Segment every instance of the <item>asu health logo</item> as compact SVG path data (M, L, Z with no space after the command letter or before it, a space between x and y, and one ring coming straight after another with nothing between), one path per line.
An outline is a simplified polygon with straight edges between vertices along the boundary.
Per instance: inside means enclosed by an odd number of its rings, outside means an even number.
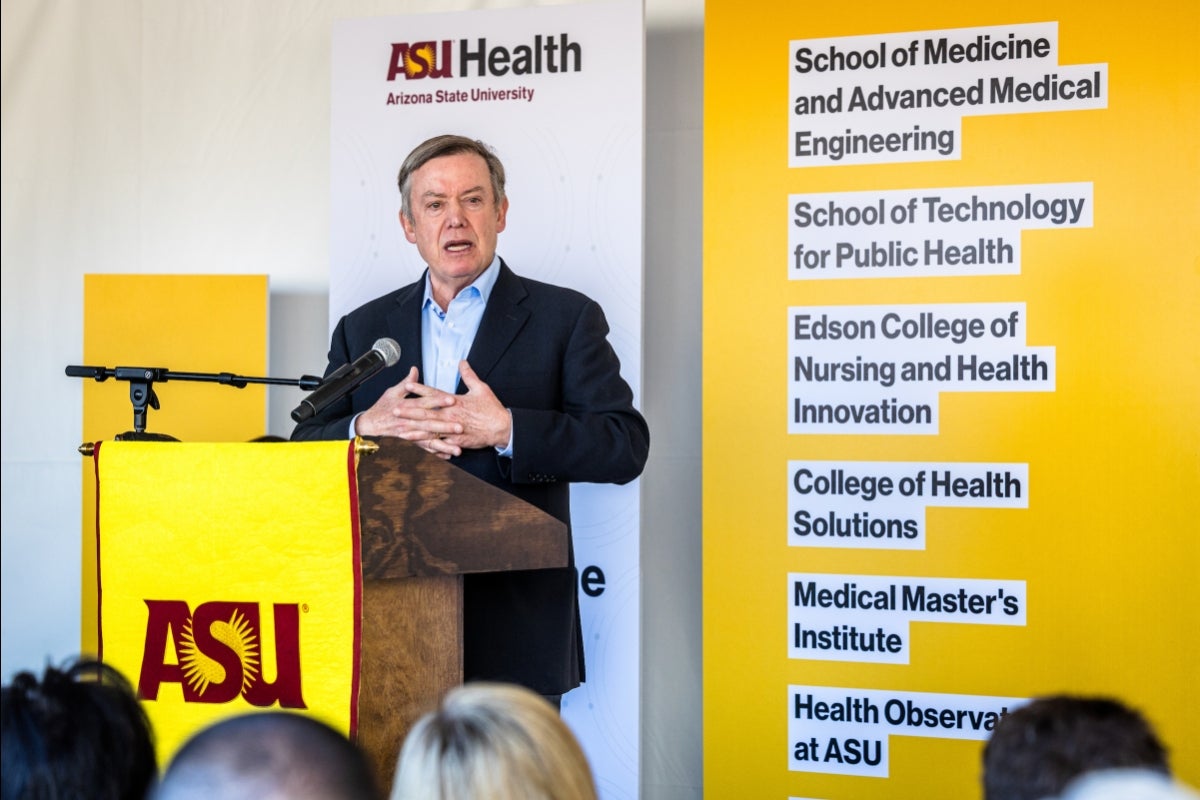
M149 610L138 691L142 700L156 700L162 683L180 683L184 701L190 703L228 703L240 696L253 707L307 708L302 696L299 644L299 604L274 604L275 680L269 683L264 677L260 611L258 603L219 601L202 603L192 612L184 600L144 600ZM167 659L168 641L174 649L174 659Z
M583 47L566 33L545 35L537 34L529 41L513 45L493 45L484 37L457 40L457 49L453 40L431 40L408 43L392 43L386 79L390 82L402 76L408 81L430 78L521 76L535 74L577 72L582 71ZM457 71L454 64L456 49L458 60Z

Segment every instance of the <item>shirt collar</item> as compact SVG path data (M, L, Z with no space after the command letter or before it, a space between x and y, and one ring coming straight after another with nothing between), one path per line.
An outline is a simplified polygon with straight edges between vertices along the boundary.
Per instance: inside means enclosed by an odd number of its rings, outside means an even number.
M470 284L461 291L460 295L464 292L470 292L473 288L485 305L489 301L491 293L498 279L500 259L496 254L488 267ZM436 307L432 294L432 288L428 268L424 276L424 293L422 308L428 308L431 304Z

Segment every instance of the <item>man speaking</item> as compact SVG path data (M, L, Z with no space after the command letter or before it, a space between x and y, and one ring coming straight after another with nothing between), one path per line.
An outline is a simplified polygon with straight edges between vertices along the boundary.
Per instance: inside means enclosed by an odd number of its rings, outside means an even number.
M332 336L326 377L351 362L384 336L400 344L400 360L294 428L294 440L347 438L356 434L401 437L569 523L569 482L626 483L640 475L648 455L649 433L607 338L608 327L601 307L581 293L517 276L496 253L498 235L505 227L508 208L503 165L486 144L462 136L445 135L426 140L410 153L399 170L400 224L429 267L419 281L369 302L340 319ZM554 700L583 681L584 669L573 546L568 568L472 575L464 578L464 678L517 682Z

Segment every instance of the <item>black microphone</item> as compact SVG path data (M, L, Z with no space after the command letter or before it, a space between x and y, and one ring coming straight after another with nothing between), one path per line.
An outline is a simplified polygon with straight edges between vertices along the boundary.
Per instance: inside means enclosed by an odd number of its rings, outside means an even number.
M344 365L324 379L318 387L291 412L291 416L297 423L307 420L334 402L342 398L381 370L397 363L401 354L401 349L397 342L390 338L380 338L374 344L371 350L351 363Z

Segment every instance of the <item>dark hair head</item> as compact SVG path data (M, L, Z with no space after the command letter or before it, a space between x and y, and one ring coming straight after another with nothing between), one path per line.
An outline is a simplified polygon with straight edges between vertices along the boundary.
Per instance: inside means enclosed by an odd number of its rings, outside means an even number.
M247 713L222 720L194 734L175 755L165 771L155 800L230 800L278 797L335 800L374 800L379 797L374 775L364 753L339 731L311 717L280 711Z
M1059 695L1036 699L1001 718L983 752L984 796L986 800L1035 800L1059 795L1073 779L1091 771L1110 768L1139 767L1169 774L1166 750L1146 719L1139 713L1116 700Z
M101 800L142 800L152 785L158 769L151 726L127 679L111 666L91 659L79 659L60 668L47 667L41 680L29 672L20 672L0 694L0 728L2 732L2 798L52 798L85 797Z
M430 161L436 158L466 153L478 155L486 163L490 177L493 191L493 201L498 205L505 199L505 172L502 163L489 146L481 141L458 135L444 134L429 139L417 146L407 157L400 168L397 180L402 202L401 210L405 217L412 223L411 185L413 173Z

